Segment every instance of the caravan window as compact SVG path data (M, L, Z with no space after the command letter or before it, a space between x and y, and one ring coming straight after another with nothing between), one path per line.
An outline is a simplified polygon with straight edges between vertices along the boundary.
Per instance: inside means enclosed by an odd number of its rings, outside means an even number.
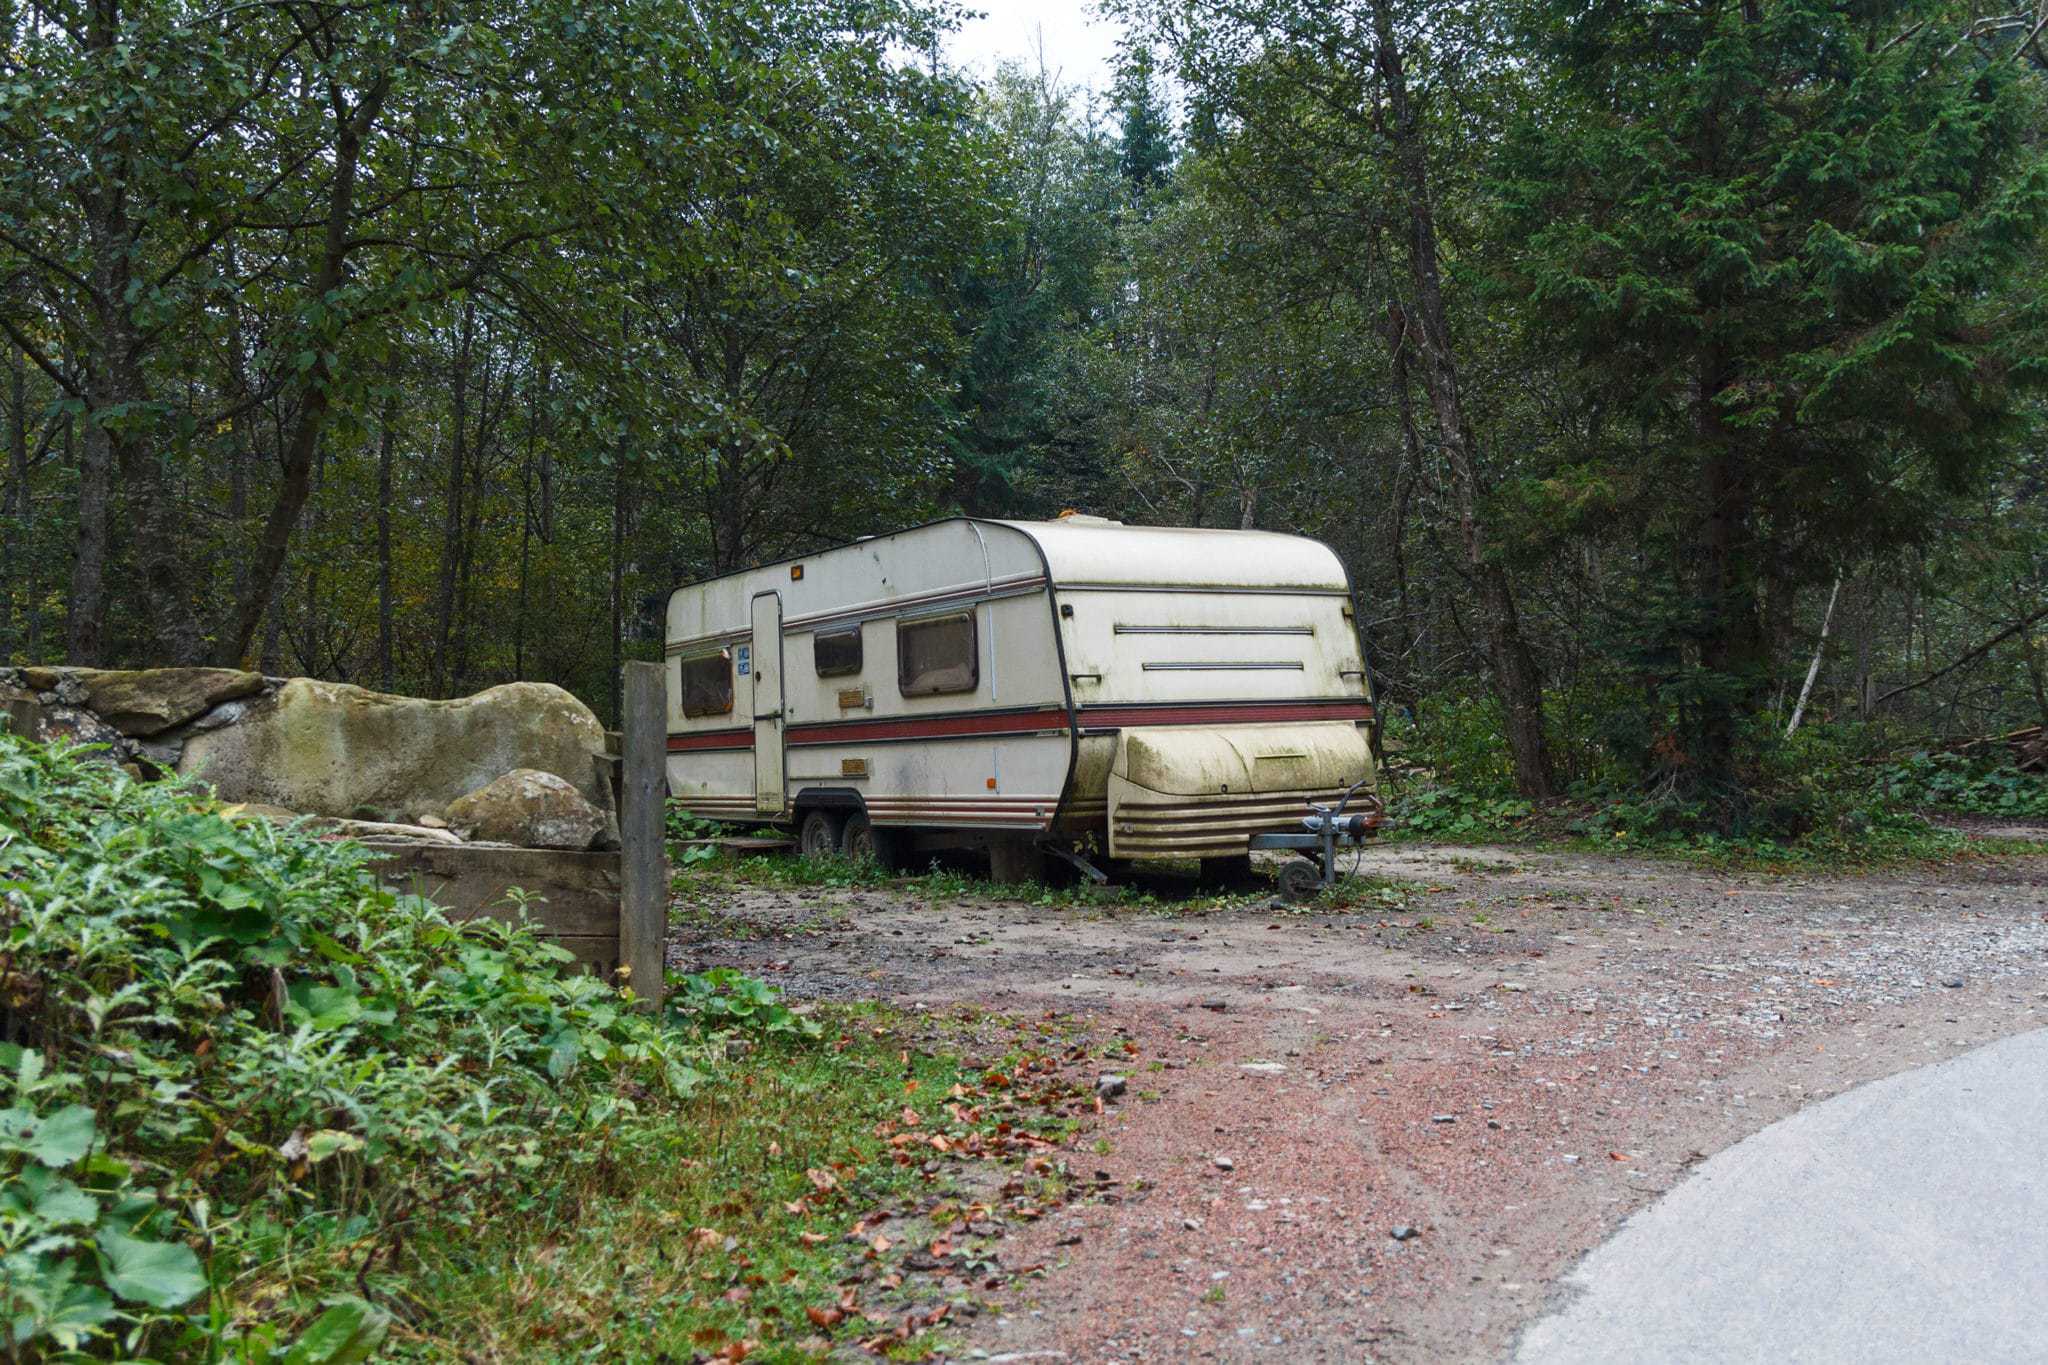
M852 675L860 673L863 667L863 648L861 627L857 626L827 632L821 631L814 635L814 655L817 675L821 677Z
M975 614L971 611L898 623L899 691L907 696L974 691L978 684L977 639Z
M733 706L732 666L728 650L714 654L680 660L682 712L687 717L729 713Z

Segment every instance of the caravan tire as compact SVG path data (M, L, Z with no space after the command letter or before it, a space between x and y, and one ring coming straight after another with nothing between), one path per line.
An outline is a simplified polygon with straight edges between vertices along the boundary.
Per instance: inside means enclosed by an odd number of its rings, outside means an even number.
M835 855L841 850L843 819L835 812L823 809L811 809L802 816L799 824L797 841L799 854L807 860L817 860Z
M846 818L841 836L840 852L849 859L872 859L884 872L899 872L905 860L906 838L900 830L874 828L865 811L853 813Z

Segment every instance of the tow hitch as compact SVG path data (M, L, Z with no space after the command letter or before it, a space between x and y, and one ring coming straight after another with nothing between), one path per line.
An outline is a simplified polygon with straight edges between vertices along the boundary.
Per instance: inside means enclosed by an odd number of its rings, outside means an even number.
M1337 854L1340 849L1359 849L1384 821L1384 806L1377 796L1368 793L1358 800L1358 810L1347 813L1357 793L1371 780L1369 776L1346 790L1335 806L1309 804L1310 814L1303 818L1304 833L1263 833L1250 837L1251 850L1296 850L1303 855L1283 864L1277 876L1279 890L1286 899L1299 902L1311 900L1334 884L1337 876Z

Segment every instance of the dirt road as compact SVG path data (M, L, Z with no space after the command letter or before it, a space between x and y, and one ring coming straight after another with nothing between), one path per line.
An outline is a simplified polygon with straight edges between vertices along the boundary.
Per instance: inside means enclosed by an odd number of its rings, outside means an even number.
M794 999L880 997L914 1008L970 1002L1004 1011L1062 1011L1098 1038L1136 1041L1125 1092L1076 1143L1074 1162L1109 1173L1120 1199L1077 1204L1006 1235L1004 1264L1047 1263L974 1321L967 1354L1053 1360L1489 1360L1501 1357L1571 1263L1697 1161L1816 1098L2048 1021L2048 855L1969 858L1944 868L1853 877L1759 877L1627 859L1398 846L1370 853L1364 870L1395 881L1384 909L1327 916L1259 906L1207 912L1099 912L984 899L938 904L896 888L722 891L676 928L670 956L677 966L735 965L775 981Z

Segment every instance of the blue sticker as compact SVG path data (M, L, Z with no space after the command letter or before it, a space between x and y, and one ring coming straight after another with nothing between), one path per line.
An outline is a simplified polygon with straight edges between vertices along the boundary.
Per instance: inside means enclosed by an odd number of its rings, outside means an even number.
M737 647L736 654L736 663L737 675L741 677L750 676L750 646L742 644Z

